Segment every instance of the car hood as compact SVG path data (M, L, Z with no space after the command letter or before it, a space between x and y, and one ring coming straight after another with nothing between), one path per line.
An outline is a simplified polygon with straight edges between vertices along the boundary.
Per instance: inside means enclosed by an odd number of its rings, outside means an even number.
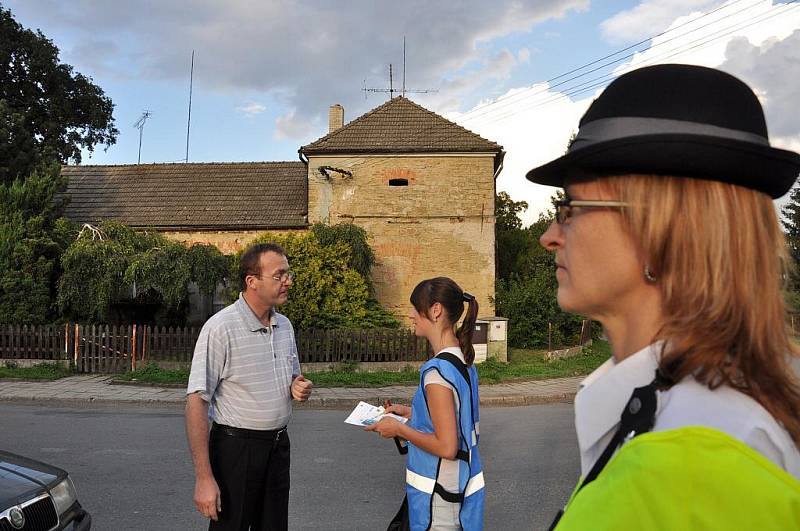
M64 470L30 459L14 454L0 451L0 511L23 502L36 494L43 492L49 487L68 475Z

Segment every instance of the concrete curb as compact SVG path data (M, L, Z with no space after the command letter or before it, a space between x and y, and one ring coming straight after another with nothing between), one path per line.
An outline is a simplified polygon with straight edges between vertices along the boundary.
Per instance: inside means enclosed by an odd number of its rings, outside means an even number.
M138 406L150 408L183 408L186 396L181 388L143 384L136 382L117 383L106 377L87 377L79 376L47 382L40 381L0 380L0 402L75 406L79 407L96 406ZM547 380L511 382L481 386L481 405L487 407L507 407L569 402L574 398L580 376ZM388 399L393 402L409 404L418 386L388 386L375 388L318 388L306 403L294 402L294 407L301 409L351 409L360 401L379 404Z

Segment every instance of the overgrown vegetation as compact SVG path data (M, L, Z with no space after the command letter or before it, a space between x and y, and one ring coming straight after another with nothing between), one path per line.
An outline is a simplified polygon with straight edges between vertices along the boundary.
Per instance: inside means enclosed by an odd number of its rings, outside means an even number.
M211 294L218 283L223 282L229 276L228 260L215 246L196 244L188 248L157 233L137 232L118 222L108 221L97 227L84 226L78 236L66 250L62 259L63 273L58 283L58 303L61 314L68 319L85 322L119 322L131 319L123 310L115 307L121 303L138 304L157 309L151 317L155 322L169 321L170 311L179 318L188 298L190 282L198 283L200 291Z
M61 272L60 257L76 233L74 226L61 216L63 205L58 195L65 185L59 174L59 166L51 166L45 170L34 172L25 179L18 179L6 185L0 182L0 324L39 324L51 322L59 318L55 302L57 280Z
M498 277L496 284L495 304L498 315L509 318L508 339L510 346L520 348L548 348L548 340L553 348L577 343L583 318L562 311L557 304L557 281L555 275L555 259L553 254L542 247L538 241L554 219L554 210L540 215L537 221L525 229L518 215L527 208L527 203L514 201L502 191L496 198ZM552 333L548 338L549 324L552 324Z
M305 233L275 234L265 233L252 243L276 242L286 250L291 268L296 274L288 302L280 309L292 322L296 328L396 328L400 323L370 296L368 268L363 274L357 267L364 268L375 261L366 241L366 234L362 229L349 225L338 225L333 227L317 226L312 231ZM232 271L237 271L241 252L232 259ZM337 238L335 234L347 234L346 238ZM321 241L317 234L322 234L325 242ZM355 260L354 253L360 255Z

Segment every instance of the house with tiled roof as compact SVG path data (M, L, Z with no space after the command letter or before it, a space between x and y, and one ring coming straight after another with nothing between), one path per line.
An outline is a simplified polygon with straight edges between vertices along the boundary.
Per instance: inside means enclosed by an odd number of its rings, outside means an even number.
M65 166L61 172L70 179L67 191L71 198L65 215L78 223L94 223L113 218L137 229L162 231L168 237L186 243L212 243L228 254L237 251L263 231L305 231L314 223L352 222L366 230L377 258L373 274L377 299L400 317L407 313L409 293L421 279L443 275L450 276L478 298L482 315L494 316L495 251L494 210L495 180L501 169L504 153L502 146L485 139L403 97L397 97L344 125L344 109L338 105L330 106L329 134L299 149L300 162L283 162L127 165L119 166Z

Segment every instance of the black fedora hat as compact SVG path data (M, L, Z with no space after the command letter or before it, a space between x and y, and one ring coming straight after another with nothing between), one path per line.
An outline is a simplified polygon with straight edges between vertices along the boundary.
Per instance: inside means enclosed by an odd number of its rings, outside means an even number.
M563 187L565 178L570 176L639 173L681 176L721 181L754 189L776 198L788 193L800 173L800 154L770 147L763 110L753 91L736 77L715 69L688 65L668 64L641 68L623 75L613 81L591 105L580 121L578 133L565 155L528 172L526 177L535 183Z

